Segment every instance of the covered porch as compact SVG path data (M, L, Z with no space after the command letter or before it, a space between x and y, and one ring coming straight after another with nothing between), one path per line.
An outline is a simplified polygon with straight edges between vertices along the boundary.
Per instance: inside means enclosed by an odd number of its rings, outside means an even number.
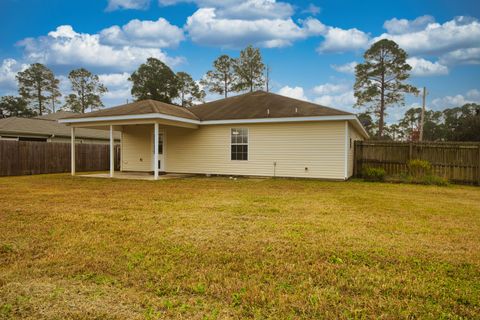
M166 174L168 132L174 129L194 130L198 128L197 124L161 119L149 120L107 121L93 121L69 124L71 127L71 175L76 176L75 159L75 134L77 128L89 128L109 131L109 154L110 168L109 173L103 173L84 175L80 176L85 177L110 178L147 180L171 179L189 176L183 175ZM114 132L121 132L120 159L120 171L115 171L115 167Z

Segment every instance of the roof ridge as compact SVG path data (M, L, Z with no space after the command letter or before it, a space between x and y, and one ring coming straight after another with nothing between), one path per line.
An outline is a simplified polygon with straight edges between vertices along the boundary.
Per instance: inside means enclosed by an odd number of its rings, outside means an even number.
M250 94L257 92L265 92L261 90L257 90L257 91L248 92L232 96L226 97L228 98L223 98L216 100L211 101L203 103L193 106L194 107L199 107L213 102L229 100L235 98L236 98Z
M155 104L153 99L145 99L147 100L143 100L145 101L151 106L153 110L151 110L155 113L158 113L158 110Z
M151 105L152 106L153 106L155 113L162 113L160 110L159 111L155 105L155 103L159 103L167 105L173 107L178 108L188 113L193 116L199 120L199 117L188 108L183 106L177 105L172 103L168 103L152 99L147 99Z

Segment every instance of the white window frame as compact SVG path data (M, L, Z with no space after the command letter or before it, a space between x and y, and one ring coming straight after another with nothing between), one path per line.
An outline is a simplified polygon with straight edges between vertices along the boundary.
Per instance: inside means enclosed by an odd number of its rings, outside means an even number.
M230 127L229 133L230 145L230 153L229 155L230 161L238 162L236 161L244 162L249 161L250 155L250 151L249 144L250 146L249 128L247 127ZM232 159L232 146L234 145L245 145L247 146L247 159L243 160L236 159ZM242 129L246 130L247 142L246 144L244 143L233 143L232 140L232 130L240 130L238 129Z

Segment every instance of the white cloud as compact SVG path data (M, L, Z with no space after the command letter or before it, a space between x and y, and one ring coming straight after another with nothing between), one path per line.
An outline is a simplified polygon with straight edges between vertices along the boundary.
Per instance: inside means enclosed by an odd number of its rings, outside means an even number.
M115 25L105 29L100 32L100 41L103 43L113 45L134 45L144 47L162 48L169 47L176 47L184 38L182 29L176 26L171 24L163 18L160 18L156 21L145 20L143 21L136 19L132 20L121 27Z
M384 26L388 33L395 35L409 33L423 30L431 23L435 23L435 19L431 16L425 15L417 18L413 20L401 19L394 18L390 20L385 21Z
M325 106L339 108L348 111L352 111L352 108L356 101L354 97L353 90L349 90L349 91L334 95L323 95L318 97L314 99L314 102Z
M125 103L127 99L128 100L132 100L131 93L131 82L127 80L130 76L130 74L125 72L124 73L102 74L99 75L99 80L108 88L108 92L102 97L108 105Z
M412 67L411 74L417 76L427 76L446 75L449 71L447 67L438 62L433 62L420 58L413 57L407 59L407 63Z
M148 8L150 1L151 0L108 0L108 5L106 9L108 11L112 11L120 9L144 9Z
M309 14L314 16L319 14L321 12L321 8L312 3L310 3L308 7L306 9L302 10L302 14L303 13Z
M445 75L449 73L448 67L439 62L432 62L428 60L421 58L416 57L412 57L407 59L407 63L412 66L412 74L416 76L428 76ZM335 70L342 73L351 74L355 74L355 68L358 63L354 61L341 65L332 65L331 67Z
M311 36L321 35L325 35L329 27L325 25L317 19L310 17L302 21L302 24L305 34Z
M227 47L240 47L250 44L265 47L279 47L291 45L293 41L306 38L308 35L317 34L323 26L318 20L310 19L305 20L303 28L296 24L291 18L285 19L262 19L254 20L226 19L217 16L216 9L212 8L200 8L192 16L188 17L185 27L191 39L195 42L204 45Z
M344 83L323 83L325 84L318 85L313 88L313 92L316 96L313 100L314 102L324 106L337 108L353 112L353 106L356 102L351 85Z
M459 94L452 96L446 96L441 98L437 98L432 101L431 104L433 108L438 110L442 110L446 108L460 107L467 103L480 103L480 91L476 89L473 89L468 91L465 95Z
M331 65L332 68L338 72L349 74L354 74L355 72L355 68L358 63L354 61L341 65Z
M221 1L220 9L218 13L220 17L232 19L248 19L252 20L257 19L284 19L291 16L293 13L293 9L290 4L282 2L277 2L274 0L247 0L249 1L237 2L234 5L228 4L228 1Z
M327 84L318 85L313 88L313 92L318 95L323 95L334 94L343 93L349 90L350 86L348 86L345 84L339 84L325 83Z
M293 7L289 3L283 2L278 2L274 0L248 0L246 1L230 0L159 0L160 5L171 5L183 2L195 3L200 8L216 8L217 17L221 18L230 19L252 20L263 19L284 19L290 17L294 11Z
M476 101L480 100L480 91L476 89L470 89L466 94L467 98L471 99L475 101Z
M324 34L325 39L316 50L320 53L337 52L343 52L352 50L363 49L367 48L369 43L369 35L355 28L349 29L342 29L334 27L329 27L325 35Z
M278 92L278 94L296 99L305 101L309 101L309 100L305 95L304 90L302 87L296 86L297 87L283 86Z
M480 47L479 41L480 37L480 23L476 19L463 16L452 19L442 24L430 22L421 30L398 34L393 34L385 33L373 39L372 43L385 38L395 41L400 47L404 49L410 54L417 54L440 53L440 54L459 49L476 48Z
M100 40L100 35L96 34L78 33L74 31L72 27L68 26L59 26L56 30L51 32L46 36L35 38L28 38L19 42L19 45L24 48L27 61L46 63L44 64L57 65L102 67L114 70L129 71L135 69L140 64L146 61L147 58L154 57L159 59L170 65L175 65L183 61L181 58L173 58L166 55L168 54L157 48L144 48L132 45L118 46L113 46L102 44Z
M477 48L459 49L447 53L440 56L440 62L447 65L468 64L480 64L480 47Z
M29 66L21 63L14 59L9 58L3 60L0 66L0 92L3 94L11 94L17 90L16 74L21 71L25 70Z

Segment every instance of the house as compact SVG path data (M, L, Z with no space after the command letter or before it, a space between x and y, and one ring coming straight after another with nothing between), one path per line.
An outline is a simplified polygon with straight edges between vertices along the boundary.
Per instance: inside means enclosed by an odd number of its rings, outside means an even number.
M53 142L70 142L70 137L71 129L64 124L58 122L59 119L70 116L75 115L76 113L64 111L56 112L32 118L13 117L0 119L0 140L32 141ZM84 143L105 144L109 143L109 134L103 130L87 129L79 129L77 132L76 143ZM118 133L115 137L116 142L120 142L120 136Z
M109 130L111 135L116 131L121 131L121 171L153 172L156 180L160 172L233 175L292 177L334 179L345 180L353 174L353 141L365 139L368 135L354 114L331 108L262 91L257 91L211 102L189 108L185 108L151 100L140 101L98 111L61 119L60 122L71 126L73 138L77 128L99 128ZM112 156L110 176L114 176ZM76 171L72 165L72 175Z

